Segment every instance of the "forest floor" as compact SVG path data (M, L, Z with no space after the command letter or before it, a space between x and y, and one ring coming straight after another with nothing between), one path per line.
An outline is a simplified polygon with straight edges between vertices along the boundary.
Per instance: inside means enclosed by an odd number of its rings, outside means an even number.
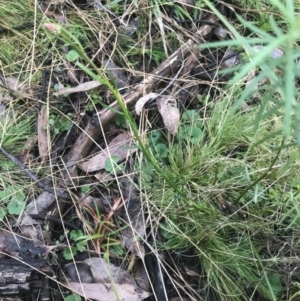
M267 0L263 1L239 0L229 2L201 0L104 1L88 0L18 1L2 0L0 4L0 224L0 297L12 295L21 300L133 300L278 301L300 301L300 223L299 190L300 186L299 83L299 6L292 1Z

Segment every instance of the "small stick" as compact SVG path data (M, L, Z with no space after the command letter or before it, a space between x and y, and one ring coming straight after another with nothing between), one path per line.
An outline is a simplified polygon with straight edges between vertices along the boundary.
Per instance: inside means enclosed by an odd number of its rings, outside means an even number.
M24 172L28 175L27 176L37 184L37 186L50 193L54 194L63 199L67 199L69 198L67 194L66 193L53 188L48 186L39 180L37 176L25 165L14 156L12 155L2 147L0 145L0 150L3 154L6 157L17 166Z
M32 219L36 220L47 221L52 222L58 225L63 225L70 228L71 229L75 230L79 230L81 229L72 223L68 221L63 221L60 219L53 216L47 215L43 216L38 214L31 214L29 215Z

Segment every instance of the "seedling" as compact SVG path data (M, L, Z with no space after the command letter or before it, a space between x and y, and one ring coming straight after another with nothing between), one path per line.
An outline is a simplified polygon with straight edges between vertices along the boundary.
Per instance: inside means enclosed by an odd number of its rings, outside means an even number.
M183 113L182 118L183 125L180 127L179 134L180 138L184 139L193 144L197 144L201 142L203 139L204 134L203 131L203 125L200 119L200 115L194 110L188 110Z
M117 164L119 161L119 156L114 155L109 158L106 159L105 164L105 170L110 173L113 174L115 173L113 172L120 172L124 170L124 164Z
M70 246L66 247L63 251L63 255L66 260L70 260L74 258L75 254L76 256L78 252L82 252L86 249L87 241L85 241L81 238L84 237L83 232L80 230L72 230L70 233L70 240L75 242L75 246Z
M68 113L65 117L63 114L59 114L55 113L56 114L51 114L49 120L50 129L54 134L58 134L69 130L72 125L72 123L71 119L73 116L73 114L72 113Z
M86 105L86 110L90 112L94 111L95 109L95 105L103 103L102 102L102 98L99 94L95 93L92 93L91 96L91 100L87 106Z
M125 117L123 116L125 115L118 114L116 117L115 121L117 125L122 127L126 129L128 128L127 122Z
M82 300L80 296L74 293L70 295L68 295L65 299L65 301L80 301Z
M25 206L25 195L20 187L17 191L17 189L11 185L7 185L3 190L0 190L0 198L1 202L7 202L7 204L6 208L2 207L1 206L0 215L0 220L3 219L7 212L10 214L16 215L20 215L22 212Z

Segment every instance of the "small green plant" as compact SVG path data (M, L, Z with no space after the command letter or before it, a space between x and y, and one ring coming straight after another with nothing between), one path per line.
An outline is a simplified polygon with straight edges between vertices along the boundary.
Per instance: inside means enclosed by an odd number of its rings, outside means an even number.
M21 190L17 192L15 192L14 188L11 186L7 186L4 190L0 190L0 198L1 206L0 219L2 220L5 216L8 211L9 214L16 215L20 215L24 209L25 205L25 195ZM6 204L4 203L9 202Z
M163 159L167 158L169 153L169 149L163 136L161 132L157 130L151 131L148 135L149 146L156 159L160 160Z
M67 113L67 115L65 116L61 114L57 114L55 113L51 114L49 120L50 130L56 135L65 131L68 131L72 125L72 120L73 114L71 113Z
M72 230L70 233L70 240L74 242L75 244L75 246L69 246L63 249L63 255L66 260L70 260L74 258L74 256L76 256L78 252L82 252L86 249L87 243L87 241L83 240L83 238L84 236L82 231L80 230Z
M120 159L119 156L113 155L111 157L106 159L105 164L105 170L110 173L113 174L115 173L113 172L119 172L123 171L125 167L124 164L116 164L118 163Z
M80 55L74 50L70 50L66 55L66 59L70 62L72 62L77 61L80 57Z
M199 144L203 139L204 134L203 131L203 125L201 120L200 119L200 115L194 110L186 110L182 115L182 120L183 124L180 128L178 136L182 139L184 139L189 142L193 144Z
M229 110L232 103L228 98L219 103L214 103L214 109L205 115L207 121L203 122L201 114L193 110L184 111L177 139L169 144L168 154L163 161L165 171L171 180L185 191L186 198L179 195L163 181L159 174L145 161L141 167L141 177L144 183L143 188L149 190L149 205L153 204L152 213L156 210L158 215L162 215L164 219L159 226L160 235L164 238L161 248L170 249L193 248L198 255L202 266L209 278L209 283L226 298L232 296L230 300L248 300L245 292L249 289L243 280L258 284L256 289L269 300L277 300L272 297L281 295L282 287L278 275L270 271L261 258L264 253L260 239L256 234L258 230L270 235L273 230L269 220L263 225L258 221L267 207L272 206L265 187L276 189L278 203L280 196L276 182L271 174L262 172L262 170L268 170L280 148L280 139L272 138L272 144L264 143L253 148L251 144L268 134L268 125L272 118L256 130L251 123L260 108L252 107L246 114ZM295 196L284 202L290 205L284 209L285 217L292 216L289 220L290 226L296 226L298 213L295 204L298 198ZM238 212L239 208L251 213L245 224L245 215L236 213L225 215L220 209L219 199L225 199ZM160 132L154 131L148 135L150 148L154 153L156 144L168 145ZM293 173L287 169L281 181L288 183ZM285 162L294 148L288 149L279 156ZM235 278L231 276L239 274L239 286ZM258 272L256 262L262 262ZM263 174L265 178L255 183ZM285 223L278 218L276 222ZM272 145L277 145L276 152ZM232 239L233 232L236 239ZM235 96L235 90L231 95Z
M94 111L95 109L95 105L100 104L102 104L102 99L101 95L100 95L96 93L92 93L91 96L91 100L87 106L86 105L86 110L90 112Z
M84 235L81 230L72 230L70 233L70 240L75 243L75 245L66 247L63 251L63 255L66 260L71 260L76 256L78 252L82 252L86 249L88 241L97 240L107 240L107 242L101 243L101 247L108 249L113 252L111 253L118 254L123 254L123 251L121 247L121 242L108 236L115 234L121 230L119 230L110 232L106 234L104 230L109 223L106 221L102 221L99 225L99 227L96 234ZM64 238L62 235L61 240Z
M66 296L65 301L81 301L82 299L80 296L74 293L73 294Z
M125 115L118 114L115 119L116 125L120 126L126 129L128 128L127 122L125 117L123 116Z
M90 193L91 189L89 185L85 185L81 187L80 188L81 192L85 193L86 194Z

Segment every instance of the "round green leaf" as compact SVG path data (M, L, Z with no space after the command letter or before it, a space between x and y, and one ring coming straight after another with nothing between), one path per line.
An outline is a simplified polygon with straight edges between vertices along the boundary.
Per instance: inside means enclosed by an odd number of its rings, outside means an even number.
M10 202L7 207L7 209L9 214L20 215L22 212L25 206L25 202L20 200L15 199L11 201Z

